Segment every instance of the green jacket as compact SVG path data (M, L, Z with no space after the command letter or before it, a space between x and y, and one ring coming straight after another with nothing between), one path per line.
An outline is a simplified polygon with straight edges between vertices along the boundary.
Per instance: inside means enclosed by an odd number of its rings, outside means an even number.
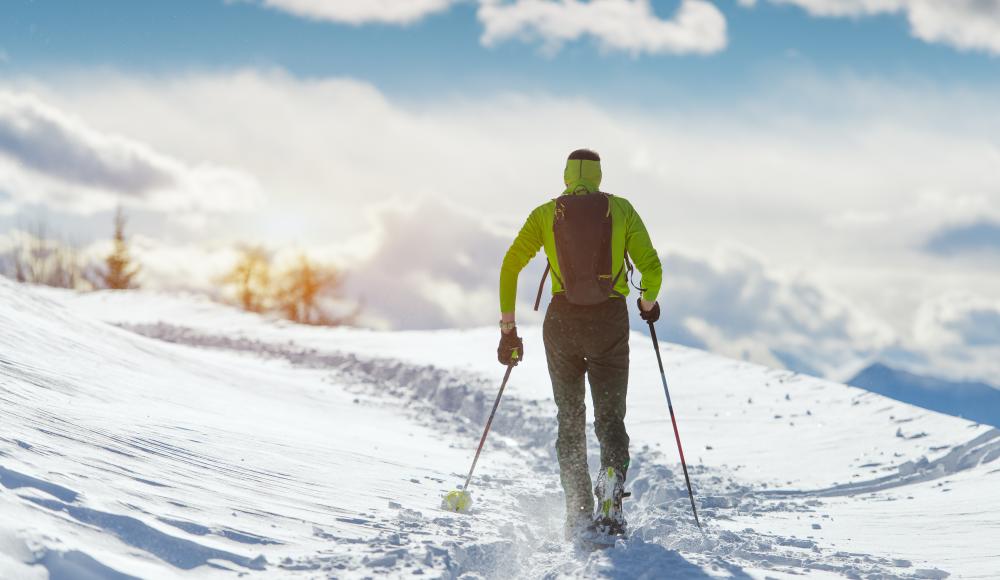
M626 250L641 275L640 287L646 288L642 298L651 302L656 300L662 283L662 267L658 256L640 216L626 199L611 195L612 238L611 242L612 268L613 276L622 271L615 285L615 291L623 295L628 295L629 289L624 261ZM559 281L562 277L557 258L553 230L555 200L551 200L532 211L504 257L500 275L500 312L507 313L515 310L518 277L520 272L542 247L554 272L550 276L552 295L564 291ZM598 191L601 178L600 162L586 160L569 160L563 177L567 187L563 194L583 194Z

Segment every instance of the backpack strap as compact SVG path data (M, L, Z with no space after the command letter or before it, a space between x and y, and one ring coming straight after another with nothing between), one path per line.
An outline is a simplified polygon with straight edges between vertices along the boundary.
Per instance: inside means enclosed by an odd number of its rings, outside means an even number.
M626 270L624 265L612 281L611 286L612 288L611 293L616 296L624 299L624 295L619 292L615 289L617 282L621 277L622 273Z
M634 268L629 258L627 250L624 254L624 258L626 266L627 266L628 274L627 278L629 282L634 288L640 292L644 292L648 289L635 284L634 279Z
M544 287L544 283L550 271L551 271L553 277L563 286L562 280L560 278L551 267L551 263L546 258L546 266L540 281L534 307L534 311L538 311L542 294Z
M544 283L551 268L551 264L547 260L546 266L540 281L536 298L534 306L534 311L538 311L542 294L544 287Z

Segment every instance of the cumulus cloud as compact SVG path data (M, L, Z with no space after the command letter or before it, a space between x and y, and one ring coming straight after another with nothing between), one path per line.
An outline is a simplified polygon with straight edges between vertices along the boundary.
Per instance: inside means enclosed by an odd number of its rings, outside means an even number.
M483 216L504 229L492 242L469 243L499 257L529 210L560 192L564 155L579 146L594 146L602 153L606 188L632 200L670 264L664 306L678 317L670 319L669 338L754 360L822 374L882 340L859 324L850 303L839 316L834 295L821 289L834 286L865 312L877 312L901 337L913 334L913 313L925 298L963 287L1000 296L1000 274L964 260L944 260L920 250L930 231L1000 216L998 108L992 96L911 90L852 79L830 82L798 79L780 82L781 98L765 93L723 110L686 106L664 110L638 110L541 95L505 94L476 99L396 100L367 83L351 79L298 79L278 71L242 71L139 79L105 72L22 83L5 79L3 88L34 95L56 110L73 111L103 135L123 135L168 159L209 159L224 166L249 169L269 194L262 211L249 214L231 229L211 233L276 245L323 246L355 238L354 246L375 251L392 240L372 238L372 232L415 231L383 259L404 273L405 285L395 283L362 251L355 252L349 284L373 319L410 328L494 324L496 315L496 259L468 260L464 237L483 231ZM91 191L121 197L111 186L69 186L68 176L47 176L1 152L0 212L47 184L42 202L65 204ZM820 298L793 289L795 280L765 266L761 275L741 259L709 257L720 240L737 240L789 272L809 272ZM759 288L765 296L780 295L772 305L718 290L734 277ZM518 316L527 322L542 263L523 275ZM409 202L422 198L442 199L462 209L413 210L429 232L410 224ZM699 300L702 292L718 292L717 304L744 303L738 313ZM373 205L391 207L373 226L364 217ZM165 276L185 259L163 251ZM816 116L787 105L791 100L824 110ZM761 308L769 314L738 326L752 308ZM676 260L675 255L690 257L701 269ZM197 167L178 161L182 175ZM795 329L787 334L778 333L779 322ZM928 271L944 268L948 275L928 276Z
M511 39L540 40L548 53L557 51L564 43L586 37L593 37L603 49L623 51L632 54L709 54L724 50L727 45L727 22L721 11L709 0L682 0L673 18L661 19L655 13L650 0L479 0L478 17L483 27L481 41L488 47ZM768 0L773 4L795 5L819 17L862 17L895 13L906 17L913 36L926 42L945 44L961 49L1000 54L1000 0ZM256 2L303 18L356 25L371 23L410 25L464 0L242 0ZM740 5L749 8L757 5L759 0L737 0Z
M368 23L383 23L399 25L409 25L432 14L444 11L460 0L259 0L266 6L293 14L304 18L357 25Z
M541 41L547 52L556 52L564 43L586 37L593 37L603 49L623 51L632 54L708 54L724 50L727 45L727 22L721 11L709 0L682 0L673 18L661 19L655 13L650 0L479 0L478 17L483 27L481 41L488 46L513 39ZM895 13L906 17L913 36L926 42L945 44L961 49L1000 54L1000 0L768 0L775 4L795 5L816 16L853 18ZM356 25L371 23L408 25L445 10L464 0L243 0L259 2L266 6L305 18ZM758 0L737 0L742 7L754 7Z
M673 252L664 254L665 290L660 299L666 313L661 324L664 339L766 364L821 375L831 373L892 343L894 336L890 329L840 297L803 278L782 275L745 250L726 249L709 258ZM483 217L434 200L383 207L373 215L377 232L370 241L373 252L348 269L350 290L366 304L366 315L391 328L416 329L484 326L495 322L499 310L497 293L499 264L518 228L489 223ZM522 323L540 323L541 315L530 310L545 261L538 256L519 278L517 317ZM633 328L645 328L633 309ZM542 308L548 301L548 281Z
M549 52L555 51L565 42L588 36L597 40L603 49L624 51L633 54L702 54L718 52L726 47L726 22L722 13L708 0L683 0L671 19L661 19L655 14L650 0L479 0L478 18L483 26L482 43L489 46L515 38L540 40ZM257 0L266 6L305 18L356 25L371 23L408 25L445 10L464 0Z
M509 39L540 40L549 52L557 50L563 43L589 36L597 40L602 49L624 51L633 55L646 54L707 54L722 51L727 43L725 16L712 3L702 0L683 0L671 19L661 19L655 14L650 0L598 0L587 2L579 0L515 0L511 3L500 0L482 0L477 15L484 28L481 40L487 47Z
M529 210L561 192L563 160L568 151L583 146L597 147L604 159L605 188L628 197L643 214L656 243L693 255L709 255L720 240L737 240L790 271L807 271L888 320L899 333L910 334L913 313L925 297L964 287L1000 293L1000 273L920 252L929 234L947 225L1000 217L1000 142L1000 108L990 94L920 90L851 78L833 81L797 78L776 80L780 96L763 91L722 109L682 103L667 109L608 108L582 99L512 93L473 98L395 99L368 83L346 78L299 79L278 71L245 70L220 74L181 74L157 78L94 72L27 83L4 80L14 90L35 94L62 110L71 110L102 131L128 136L171 158L208 159L225 166L250 169L268 193L264 209L217 233L273 243L329 244L363 234L371 229L364 217L367 208L395 200L434 196L495 220L519 224ZM3 190L23 192L30 189L4 179ZM928 269L948 266L948 276L927 276ZM788 103L809 103L802 111Z
M890 364L928 375L943 375L956 380L978 380L996 384L1000 371L1000 300L968 291L947 293L925 301L917 311L911 336L901 344L899 348L885 353L882 358Z
M948 348L955 347L1000 347L1000 300L987 298L969 293L957 293L942 296L925 303L918 312L915 324L915 338L917 342L928 347Z
M665 314L660 327L664 339L752 361L819 375L829 374L892 343L894 336L890 329L843 298L809 280L779 272L751 252L727 246L710 256L673 251L663 252L664 290L660 298ZM389 201L366 213L370 228L365 234L343 243L302 248L316 261L335 265L345 273L347 298L363 305L364 323L398 330L481 327L494 324L499 314L498 291L499 265L521 223L493 221L481 213L432 197ZM218 280L239 255L234 245L167 244L137 235L133 252L144 265L143 283L155 289L200 289L215 294ZM519 277L517 313L521 324L540 324L549 298L549 281L545 285L540 313L531 311L545 262L540 252ZM297 255L299 249L268 244L276 260ZM107 241L88 246L83 255L99 258L107 251ZM645 329L630 301L634 329Z
M947 295L922 304L911 332L901 336L880 318L814 280L777 269L770 261L747 249L725 245L711 254L663 250L664 289L659 299L665 314L658 325L663 339L754 362L832 378L846 378L864 361L877 360L919 373L988 380L1000 372L1000 302L971 295ZM347 242L303 247L264 243L279 264L303 251L318 262L337 266L346 275L345 300L362 305L362 324L396 330L480 327L494 325L498 314L498 267L520 223L495 221L459 205L430 198L402 199L380 205L368 215L370 231ZM199 291L221 298L220 280L240 256L237 243L174 243L134 234L131 252L142 266L141 283L147 289ZM538 255L519 276L517 319L523 324L540 324L550 294L547 281L540 314L530 310L545 261ZM84 261L99 262L111 248L105 239L81 249ZM629 300L633 329L646 328ZM5 250L10 233L0 236L0 255Z
M945 2L930 0L911 0L907 9L908 18L914 35L926 41L950 44L962 49L981 50L1000 55L1000 0L952 0Z
M67 117L60 112L28 96L0 94L0 151L33 169L70 182L106 188L129 195L142 196L172 183L173 177L165 162L149 150L136 143L100 134Z
M781 99L756 95L753 108L737 105L725 110L685 107L649 111L603 107L584 100L510 94L474 99L445 98L426 102L394 100L369 84L351 79L296 79L278 71L244 71L214 75L179 75L158 80L96 74L80 80L69 77L36 89L46 100L81 113L90 123L136 138L167 154L214 161L231 167L250 168L266 190L281 193L263 221L282 216L299 219L291 233L345 237L364 226L355 215L365 207L395 196L438 195L502 217L521 219L511 211L551 197L561 189L562 158L581 143L597 147L605 157L605 187L630 196L641 207L658 213L650 227L672 232L679 240L716 239L721 232L768 253L789 251L782 239L815 242L818 228L874 226L861 235L835 236L840 245L914 249L934 226L997 211L999 146L993 137L1000 128L997 103L925 92L899 103L904 91L843 79L837 86L783 83ZM790 99L813 103L825 113L817 117L786 106ZM953 114L958 107L977 121L969 127ZM895 219L900 211L920 210L920 216ZM873 220L854 220L848 216L875 216Z
M863 361L879 360L920 373L986 380L1000 372L1000 302L965 296L948 296L922 303L912 329L901 333L876 314L802 273L787 273L754 251L726 244L709 254L671 250L661 251L665 283L660 298L664 314L659 326L662 339L758 363L836 379L848 378ZM385 204L369 216L374 229L349 259L341 262L347 274L349 298L364 304L364 321L384 328L427 329L486 326L494 324L498 313L498 266L520 224L496 222L454 204L429 198ZM531 310L544 262L540 253L519 276L517 318L523 324L540 324L549 298L549 282L545 287L540 314ZM645 328L630 299L632 327L641 331Z
M769 0L773 3L797 5L817 16L834 17L855 17L882 14L905 14L913 36L927 42L948 44L960 49L982 51L1000 55L1000 0L779 0Z
M800 275L794 276L780 272L752 253L736 248L721 248L708 258L671 252L663 256L664 290L661 300L666 316L664 335L677 342L702 347L736 357L822 376L835 373L844 367L891 344L896 336L888 325L862 310L845 298Z
M365 316L383 326L400 329L417 329L485 326L495 322L499 315L498 288L500 262L513 238L500 227L455 205L430 198L423 200L403 200L382 205L370 214L373 230L366 242L370 249L368 255L347 266L349 288L365 305ZM542 261L537 261L520 276L519 311L522 320L530 322L529 287L540 278Z
M206 165L192 166L157 152L140 142L104 133L29 94L0 92L0 173L11 197L23 201L46 201L52 205L90 213L122 201L166 211L194 212L203 211L228 211L245 208L253 204L259 194L255 180L246 174L228 169Z

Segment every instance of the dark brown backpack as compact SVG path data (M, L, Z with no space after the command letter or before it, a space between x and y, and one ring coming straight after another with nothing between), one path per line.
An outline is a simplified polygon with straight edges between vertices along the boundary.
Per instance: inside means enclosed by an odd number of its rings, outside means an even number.
M558 278L570 303L577 305L593 305L600 304L616 294L614 287L622 271L612 278L611 238L612 226L610 195L602 192L586 194L561 196L555 199L553 229L557 258L561 274ZM538 307L545 278L551 267L547 265L535 304L535 311Z

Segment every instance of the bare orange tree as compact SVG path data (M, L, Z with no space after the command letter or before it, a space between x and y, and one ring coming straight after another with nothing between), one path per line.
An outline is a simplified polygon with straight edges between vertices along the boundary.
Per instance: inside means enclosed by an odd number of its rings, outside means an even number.
M295 264L282 274L281 283L275 292L276 304L288 319L300 323L318 325L336 325L348 323L355 316L333 317L324 306L324 301L337 299L343 283L343 278L339 271L331 267L315 265L305 254L299 256Z
M271 292L270 257L261 247L246 247L242 249L240 258L229 273L223 279L224 283L235 287L239 302L243 309L252 312L262 312L267 307Z

